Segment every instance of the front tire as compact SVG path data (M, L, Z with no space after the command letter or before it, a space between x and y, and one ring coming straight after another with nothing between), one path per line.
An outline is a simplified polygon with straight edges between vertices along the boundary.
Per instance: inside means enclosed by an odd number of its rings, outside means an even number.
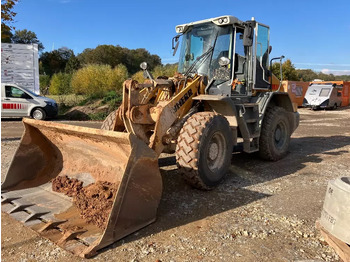
M266 111L265 116L263 122L259 143L259 153L260 157L267 160L276 161L284 157L287 153L290 141L290 137L291 133L290 124L288 120L287 114L284 108L276 106L274 107L269 107Z
M101 129L106 130L113 131L117 131L121 132L125 131L125 128L123 122L121 118L121 107L118 108L118 109L111 112L102 123Z
M209 112L201 112L193 115L186 121L179 135L176 148L176 158L179 171L188 184L196 188L206 190L210 190L221 182L226 174L230 165L233 146L233 136L228 122L225 117Z
M41 108L37 108L35 109L34 109L32 113L32 117L37 120L44 120L46 117L46 112Z

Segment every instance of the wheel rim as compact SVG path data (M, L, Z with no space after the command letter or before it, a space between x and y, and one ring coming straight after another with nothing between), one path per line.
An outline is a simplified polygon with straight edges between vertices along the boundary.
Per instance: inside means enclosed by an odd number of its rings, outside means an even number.
M219 132L215 132L210 139L207 149L206 156L207 154L207 164L210 171L214 172L223 166L225 160L226 150L226 142L225 137Z
M38 120L42 119L43 115L43 113L39 110L35 110L33 113L33 118L36 119L40 119Z
M280 122L276 127L274 134L274 142L277 149L281 149L284 145L287 139L287 128L285 123L284 122Z

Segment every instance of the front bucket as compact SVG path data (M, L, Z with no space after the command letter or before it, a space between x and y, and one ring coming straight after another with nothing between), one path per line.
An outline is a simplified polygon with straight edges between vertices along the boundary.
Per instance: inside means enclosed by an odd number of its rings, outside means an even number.
M63 248L82 257L94 256L98 250L155 221L156 215L162 192L162 181L158 165L158 155L133 134L101 130L29 119L24 119L25 131L2 186L2 210Z

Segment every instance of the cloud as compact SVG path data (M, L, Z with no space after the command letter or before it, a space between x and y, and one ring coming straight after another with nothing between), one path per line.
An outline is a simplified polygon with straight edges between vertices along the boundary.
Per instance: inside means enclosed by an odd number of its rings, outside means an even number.
M321 72L325 74L341 75L350 75L350 70L340 70L326 69L322 69Z
M350 64L341 64L327 63L329 64L325 63L294 63L292 64L299 65L305 65L320 66L325 66L340 67L350 67Z

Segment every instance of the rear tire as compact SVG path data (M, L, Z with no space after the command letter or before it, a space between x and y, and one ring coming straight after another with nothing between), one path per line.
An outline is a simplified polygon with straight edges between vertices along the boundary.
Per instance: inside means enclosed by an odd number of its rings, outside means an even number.
M35 109L34 109L32 113L32 117L37 120L45 120L46 116L46 112L41 108L37 108Z
M290 124L288 120L287 114L284 108L276 106L274 107L269 107L266 111L262 126L260 138L259 143L259 153L260 157L267 160L276 161L284 157L287 153L290 141L290 137L291 133L290 128Z
M196 188L205 190L209 190L220 183L226 174L231 162L231 157L233 146L233 136L228 122L224 116L217 115L212 112L201 112L193 115L186 121L179 135L176 148L176 158L179 171L188 184Z

